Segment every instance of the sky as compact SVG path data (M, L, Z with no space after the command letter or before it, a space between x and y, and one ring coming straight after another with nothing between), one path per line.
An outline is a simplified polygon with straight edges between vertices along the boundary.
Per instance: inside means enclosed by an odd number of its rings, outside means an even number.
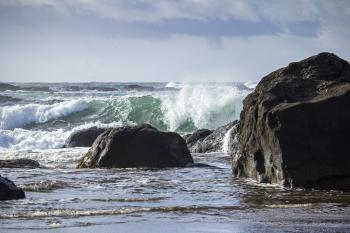
M89 82L93 81L116 82L218 82L251 81L256 82L269 73L292 62L297 61L324 51L335 53L343 59L350 60L350 0L190 0L63 0L0 0L0 82Z

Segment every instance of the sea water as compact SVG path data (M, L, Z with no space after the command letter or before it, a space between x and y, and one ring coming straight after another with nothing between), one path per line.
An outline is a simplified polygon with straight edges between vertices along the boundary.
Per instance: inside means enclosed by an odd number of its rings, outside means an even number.
M258 184L252 181L232 178L231 159L225 146L230 139L228 132L223 138L223 146L222 151L214 153L192 154L194 161L209 164L213 167L152 169L141 168L119 169L76 169L77 162L89 148L62 148L65 141L73 131L94 126L106 127L149 123L161 130L170 130L185 134L203 128L214 129L239 118L243 98L253 90L240 83L185 84L181 83L138 83L142 88L129 89L125 83L83 83L71 84L57 83L53 84L41 83L20 85L37 86L48 86L51 91L7 91L0 94L19 99L19 101L0 103L0 159L27 158L37 160L43 166L38 169L1 169L0 174L12 180L26 192L26 199L4 201L0 202L0 232L117 232L269 232L350 232L350 196L349 192L286 189L278 186ZM101 87L114 87L113 91L101 91Z

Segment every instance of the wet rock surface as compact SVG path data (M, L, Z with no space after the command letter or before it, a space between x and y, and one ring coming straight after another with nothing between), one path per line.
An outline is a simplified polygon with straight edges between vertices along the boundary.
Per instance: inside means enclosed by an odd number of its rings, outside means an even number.
M10 180L4 177L0 176L0 201L5 200L11 200L16 199L25 198L25 194L23 190L19 188Z
M90 128L84 129L76 131L77 132L72 133L66 141L64 146L65 148L72 147L90 147L98 136L108 129L109 128L104 128L92 127Z
M226 140L230 140L229 144L233 144L233 139L236 131L234 129L230 132L229 132L234 126L238 124L238 121L233 121L235 122L231 122L224 126L222 126L213 131L207 130L199 130L194 133L190 135L185 135L184 137L191 152L196 153L216 152L220 152L223 151L223 146L225 139L225 137L228 132L232 135Z
M185 141L179 134L172 132L162 132L147 124L136 126L128 126L110 129L101 134L95 141L90 149L84 157L79 162L78 168L111 168L116 167L120 168L133 167L153 167L157 168L170 167L185 167L193 164L193 160L188 149Z
M350 129L350 64L331 53L322 53L298 62L291 63L286 67L273 72L262 79L253 93L246 97L238 129L238 146L233 151L233 172L236 177L245 177L252 178L260 182L274 183L290 187L299 187L323 189L333 189L350 190L350 144L347 139Z

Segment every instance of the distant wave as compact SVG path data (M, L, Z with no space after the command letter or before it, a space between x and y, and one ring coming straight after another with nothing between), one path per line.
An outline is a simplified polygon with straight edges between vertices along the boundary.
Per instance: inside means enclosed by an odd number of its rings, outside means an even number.
M245 86L250 89L255 89L255 88L257 85L257 83L249 81L247 82L245 82L244 85Z
M179 89L184 86L183 85L182 83L170 82L166 84L165 87L170 88L175 88Z

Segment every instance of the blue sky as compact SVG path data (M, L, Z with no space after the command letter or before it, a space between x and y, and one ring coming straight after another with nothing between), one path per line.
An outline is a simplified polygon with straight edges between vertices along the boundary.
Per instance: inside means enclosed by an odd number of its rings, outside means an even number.
M264 75L291 62L325 51L333 52L345 59L350 60L350 0L296 0L284 1L272 0L268 1L236 0L174 0L170 1L122 0L0 0L0 81L38 82L137 81L184 81L188 82L209 81L259 81Z

